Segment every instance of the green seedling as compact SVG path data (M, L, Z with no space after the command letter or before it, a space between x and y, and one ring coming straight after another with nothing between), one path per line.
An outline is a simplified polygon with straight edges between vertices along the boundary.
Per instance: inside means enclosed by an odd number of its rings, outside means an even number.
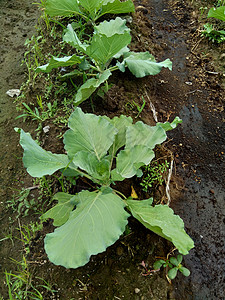
M155 75L159 73L163 67L172 69L172 62L168 59L162 62L157 63L154 57L148 52L133 52L127 47L131 40L130 29L125 25L126 21L118 17L115 20L105 21L96 26L95 25L95 30L90 42L86 43L82 43L79 39L71 24L68 25L63 40L68 43L77 50L81 54L80 56L76 54L60 58L53 56L48 64L38 67L35 71L50 73L54 68L65 67L73 67L73 71L63 76L64 77L84 76L85 82L78 90L73 104L78 105L90 97L100 85L107 82L113 71L119 70L123 72L128 68L132 74L138 78L144 77L148 75ZM87 80L86 78L91 78Z
M45 242L45 249L49 258L54 264L63 266L67 268L76 268L86 264L92 255L102 252L116 241L125 230L130 213L146 227L163 237L173 242L180 253L186 254L194 245L193 240L185 233L183 222L179 216L174 215L173 210L166 205L158 205L152 206L153 199L141 200L135 200L128 198L113 188L115 182L142 175L141 166L149 164L155 155L153 150L157 144L161 144L167 137L165 132L176 127L181 121L178 117L171 123L160 123L155 126L149 126L140 121L134 124L131 117L122 116L111 119L105 116L99 116L88 113L84 114L80 108L76 108L70 117L69 122L70 129L64 134L64 141L66 154L54 154L41 148L30 136L21 129L16 129L20 134L20 143L24 150L23 162L29 174L34 177L40 177L52 174L59 170L65 176L79 176L87 178L93 182L95 190L91 191L84 190L75 195L61 192L55 194L54 198L58 203L42 216L42 220L54 219L54 226L59 227L52 233L46 235Z
M153 266L154 268L154 270L158 270L162 267L166 268L167 270L167 277L170 279L168 280L173 280L177 275L177 273L178 271L182 273L186 277L190 275L190 271L181 264L183 257L181 254L178 254L177 257L172 257L165 259L161 259L156 261Z
M26 112L21 115L17 116L16 119L23 118L21 117L25 118L29 117L33 120L35 120L39 122L43 122L44 120L40 114L37 108L35 107L34 111L25 103L24 102L22 103L25 108Z
M25 119L29 117L33 120L40 122L38 123L43 123L44 121L53 117L56 113L58 104L56 100L55 100L52 105L49 101L49 103L47 103L47 108L45 112L43 109L42 100L41 96L37 97L37 102L41 110L41 114L36 106L33 111L26 103L22 103L25 109L25 113L22 114L16 117L16 119L22 118L26 118Z
M18 194L13 196L12 199L11 199L6 202L7 204L7 208L9 208L13 210L13 212L17 212L17 217L18 217L22 214L23 216L27 216L30 209L35 210L35 200L31 198L32 199L29 199L30 189L25 189L23 188Z
M143 96L142 95L142 99L143 103L141 107L133 100L132 102L129 102L125 105L128 109L134 111L132 110L137 110L138 112L138 113L135 118L138 118L142 112L145 106L146 102Z
M223 30L215 30L213 25L208 23L204 25L205 30L203 31L202 32L202 36L204 36L208 38L208 39L214 43L218 43L217 44L221 43L225 41L225 31Z
M11 232L4 236L4 238L2 238L1 237L0 242L2 242L9 239L11 240L13 247L14 245L12 231L12 230L11 228Z
M41 230L43 226L42 223L37 223L39 222L32 223L32 222L27 225L22 225L21 227L20 222L18 218L19 226L20 227L16 229L19 230L21 235L21 238L17 238L24 243L24 249L27 255L28 254L30 253L30 246L33 238L35 238L37 232Z
M142 180L140 184L142 186L142 190L146 192L148 192L153 186L154 185L162 185L164 181L163 175L167 172L169 165L169 164L166 160L165 163L160 163L157 161L153 161L148 165L143 167L143 173Z

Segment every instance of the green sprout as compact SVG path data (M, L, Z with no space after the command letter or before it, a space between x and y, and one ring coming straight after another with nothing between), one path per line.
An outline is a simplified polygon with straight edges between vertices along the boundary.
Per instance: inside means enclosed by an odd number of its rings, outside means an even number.
M178 254L177 257L172 257L164 259L157 260L154 264L154 266L153 264L154 270L159 270L162 266L168 270L167 275L167 277L169 281L174 279L177 275L178 270L179 271L186 277L190 275L190 271L181 264L183 257L181 254Z

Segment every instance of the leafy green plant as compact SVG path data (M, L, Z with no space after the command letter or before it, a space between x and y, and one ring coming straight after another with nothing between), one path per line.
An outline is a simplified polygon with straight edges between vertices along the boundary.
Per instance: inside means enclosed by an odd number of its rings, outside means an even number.
M159 184L157 185L162 185L163 181L164 181L163 176L163 175L167 170L169 166L168 162L166 160L165 163L160 163L157 161L153 161L155 162L152 162L148 165L143 167L143 171L142 182L139 184L142 186L142 190L146 192L150 189L148 188L152 188L155 183Z
M181 121L178 117L171 123L160 123L155 126L149 126L140 121L134 124L131 117L122 116L111 119L105 116L98 116L82 112L81 108L76 108L69 120L69 129L64 135L64 143L67 154L54 154L41 148L30 136L21 129L17 129L20 133L20 143L24 150L23 162L29 174L35 177L41 177L45 175L50 175L59 170L66 176L79 175L87 178L96 184L96 190L91 192L84 190L75 195L59 192L53 197L59 202L42 216L43 220L50 218L54 219L54 225L58 227L53 233L47 234L45 241L45 249L50 260L57 265L62 265L68 268L76 268L85 264L89 261L90 256L101 252L114 243L124 231L130 215L127 210L145 226L154 232L174 243L180 253L185 254L194 246L192 239L185 233L183 222L179 216L174 215L173 210L166 205L160 205L152 206L153 199L139 201L126 198L122 193L111 188L115 181L123 181L124 179L142 175L141 166L149 164L154 157L154 147L167 139L166 130L170 130L177 126Z
M208 39L214 43L221 43L225 41L225 31L223 30L215 30L213 25L208 23L204 25L205 30L203 32L202 30L202 35L203 35L208 38L210 38Z
M153 266L155 270L159 270L162 266L167 269L167 275L170 280L172 280L177 276L177 272L180 271L186 277L190 275L190 271L181 264L183 257L181 254L178 254L177 257L172 257L165 259L161 259L156 261Z
M221 43L225 41L225 30L220 30L217 29L211 24L208 23L204 25L205 30L202 31L202 35L206 37L211 41L214 43ZM216 8L214 8L214 7L209 10L208 14L208 18L216 18L214 19L225 21L225 6L220 6ZM222 27L222 29L224 28L224 24ZM218 27L218 26L219 25L215 26Z
M53 56L48 64L36 68L38 72L42 71L47 73L51 72L53 68L64 67L72 67L77 66L79 67L65 76L70 76L85 75L85 77L92 77L85 82L78 90L75 99L75 105L78 105L85 100L89 98L94 91L102 84L108 80L113 71L118 70L125 72L126 66L132 74L139 78L149 75L155 75L159 73L163 67L172 69L172 62L168 59L162 62L157 63L154 57L148 52L133 52L127 47L131 40L130 29L125 25L126 21L118 17L115 20L105 21L96 26L95 27L95 31L90 42L86 43L82 43L78 38L71 24L67 26L63 40L68 43L81 53L81 56L75 55L59 58ZM114 65L110 64L115 61Z
M46 13L51 17L56 16L69 16L73 15L82 17L86 22L90 21L93 23L102 16L106 14L118 14L134 12L135 8L132 0L127 0L122 2L119 0L81 0L83 1L77 0L47 0L44 5Z
M13 195L11 199L6 202L7 206L7 208L10 208L14 211L12 212L17 212L17 217L18 217L22 214L24 215L22 216L27 216L28 213L30 209L36 210L35 204L35 200L32 198L33 199L28 199L31 189L23 189L25 188L21 189L17 195Z

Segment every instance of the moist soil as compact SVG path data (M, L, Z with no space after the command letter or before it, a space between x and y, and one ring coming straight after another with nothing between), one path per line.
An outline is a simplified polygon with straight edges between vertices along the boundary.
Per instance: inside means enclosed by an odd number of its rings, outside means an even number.
M114 84L103 100L96 99L94 106L96 114L105 114L111 117L122 113L136 117L138 113L132 105L132 100L141 105L144 97L146 104L139 118L152 126L156 120L164 122L178 116L184 121L178 128L170 132L168 141L165 146L174 156L174 169L170 187L171 207L184 221L186 231L195 242L195 247L184 259L184 264L192 273L187 278L179 274L170 285L165 276L165 270L146 276L145 271L140 264L143 260L151 269L156 257L165 257L174 248L170 243L147 230L133 219L129 219L130 234L122 236L118 241L104 252L92 257L87 265L76 270L55 266L49 262L43 248L44 235L54 229L50 222L45 222L43 228L32 241L28 257L29 269L34 278L38 276L50 282L57 291L53 294L43 291L43 299L180 299L224 299L225 283L224 278L225 262L224 255L225 213L224 203L225 197L225 182L223 176L225 169L224 157L225 149L224 76L224 46L211 43L201 37L202 26L206 21L200 12L199 8L210 4L210 1L195 1L194 4L188 1L145 0L135 1L136 9L131 26L133 39L132 50L152 52L158 62L169 57L173 62L173 71L164 70L156 76L151 76L141 79L136 79L128 72L114 74L110 82ZM27 0L0 0L1 64L0 124L1 158L0 188L1 196L0 215L1 239L11 232L14 240L7 239L0 242L0 261L1 273L0 295L5 299L9 299L3 271L15 271L15 265L10 258L21 261L25 245L18 240L18 219L19 224L38 220L39 215L18 218L16 213L6 209L8 202L12 199L14 191L33 186L32 179L26 175L21 161L22 151L18 144L18 135L14 132L13 127L21 127L34 134L34 124L28 120L24 123L14 119L17 114L13 99L5 94L7 90L20 87L26 79L26 69L21 63L25 50L24 43L27 37L32 37L40 11ZM56 150L55 135L59 129L55 129L43 138L45 148ZM131 182L127 181L119 189L128 197L131 192ZM163 198L164 192L160 189L155 193L158 199ZM90 110L89 104L84 104L83 109Z

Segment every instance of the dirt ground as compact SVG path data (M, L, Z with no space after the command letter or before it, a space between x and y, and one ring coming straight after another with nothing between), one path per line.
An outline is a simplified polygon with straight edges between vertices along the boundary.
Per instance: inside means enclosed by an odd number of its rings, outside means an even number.
M169 58L173 61L173 71L164 70L158 75L137 80L127 72L114 74L112 78L113 87L108 93L103 102L99 100L95 103L95 112L110 116L124 114L136 115L136 111L132 111L127 104L130 100L142 104L142 95L146 101L146 105L139 119L151 125L155 123L150 105L151 100L157 113L158 121L172 120L177 114L184 122L175 130L170 132L166 147L173 152L175 159L174 173L170 184L171 206L184 221L186 230L195 242L195 247L184 259L186 267L192 272L187 278L179 274L171 286L166 279L165 272L161 271L150 276L143 276L143 269L140 265L143 260L151 267L157 256L165 256L173 248L171 244L145 229L134 220L130 219L131 234L123 237L103 253L93 257L87 265L75 270L67 270L49 262L43 248L44 235L53 229L50 222L44 224L44 229L33 242L29 259L33 274L50 281L58 292L53 295L45 293L44 299L108 299L143 300L173 299L220 300L224 299L225 283L224 279L225 261L224 255L225 215L224 201L225 197L225 182L223 176L225 169L224 157L225 153L224 73L223 45L215 45L202 38L200 30L205 21L200 12L199 8L210 3L206 1L158 0L134 1L137 8L131 26L133 39L132 49L138 51L150 51L158 61ZM0 177L0 193L1 197L0 214L1 239L11 230L16 235L17 221L15 215L5 209L6 203L11 197L15 188L21 189L24 180L27 188L33 181L25 173L21 162L22 152L18 145L18 137L12 129L17 126L33 132L33 125L29 122L24 124L14 119L17 113L12 99L5 94L8 89L19 88L26 77L26 68L19 66L25 51L24 40L33 35L39 12L28 0L18 1L0 0L1 65L0 122L0 140L3 151L0 155L1 170ZM19 260L23 252L23 245L17 240L5 240L0 243L0 293L4 299L8 299L7 290L3 272L14 268L9 257ZM55 136L49 135L45 140L46 147L54 147L52 140ZM123 188L128 197L130 183ZM88 104L84 104L83 108L89 110ZM35 220L39 216L29 216Z

